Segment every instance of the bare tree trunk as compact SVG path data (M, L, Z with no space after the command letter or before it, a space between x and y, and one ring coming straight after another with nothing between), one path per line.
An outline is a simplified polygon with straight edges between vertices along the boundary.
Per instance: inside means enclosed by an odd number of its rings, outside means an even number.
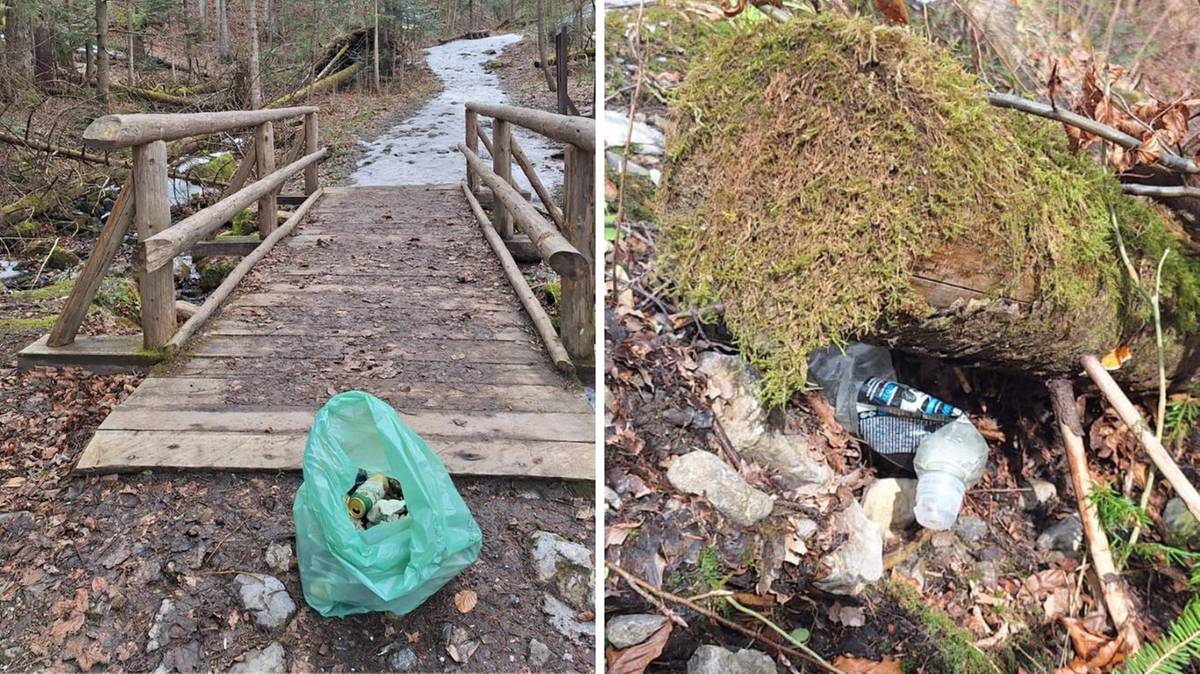
M256 0L247 0L247 8L248 12L247 27L250 47L248 65L248 71L250 89L249 93L250 109L259 109L262 105L262 84L259 57L259 39L257 27L257 13Z
M108 0L95 0L96 44L96 82L97 94L102 105L107 111L109 99L110 66L107 48L108 18Z
M33 60L34 78L40 84L46 84L54 79L54 53L51 38L51 32L48 24L39 19L33 29Z
M32 82L33 66L33 49L31 31L31 19L27 3L17 3L17 6L8 7L5 29L6 57L8 73L14 83L20 85Z
M136 87L136 71L134 59L134 50L135 8L133 0L130 0L128 8L127 31L127 50L128 72L128 83L131 88Z
M555 81L549 70L547 54L545 22L545 5L544 0L537 0L537 15L536 19L538 35L537 38L537 44L541 68L545 77L548 89L552 92L556 90Z
M379 48L380 44L379 35L379 1L375 0L374 7L375 14L374 19L373 52L373 82L375 93L381 92L380 78L379 55Z
M198 12L198 17L200 25L200 33L202 40L207 34L207 0L197 0Z
M221 58L228 58L230 53L230 38L229 33L227 0L217 0L218 42L218 50Z

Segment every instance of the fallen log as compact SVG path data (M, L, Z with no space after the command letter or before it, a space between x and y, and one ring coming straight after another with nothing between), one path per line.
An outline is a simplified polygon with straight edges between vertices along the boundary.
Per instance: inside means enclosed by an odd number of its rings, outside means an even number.
M348 67L334 74L305 86L292 93L279 98L267 104L265 108L274 108L301 100L310 93L316 93L328 89L334 88L351 79L363 66L362 62L356 62Z
M1179 225L1152 204L1123 194L1121 185L1091 159L1071 152L1058 125L988 105L981 82L912 32L828 13L763 27L751 37L716 40L703 59L694 62L679 93L658 202L660 268L676 281L687 306L724 305L724 322L763 374L763 394L778 405L806 385L807 354L819 346L851 340L882 341L903 350L1045 379L1077 376L1080 356L1129 345L1134 358L1113 375L1128 388L1147 390L1157 386L1156 346L1148 311L1123 270L1114 235L1118 227L1139 270L1149 275L1165 249L1173 250L1162 273L1167 372L1174 382L1186 382L1200 367L1200 258L1184 243Z
M154 102L183 107L195 106L196 102L188 98L159 90L142 88L131 87L114 81L111 85L113 89Z

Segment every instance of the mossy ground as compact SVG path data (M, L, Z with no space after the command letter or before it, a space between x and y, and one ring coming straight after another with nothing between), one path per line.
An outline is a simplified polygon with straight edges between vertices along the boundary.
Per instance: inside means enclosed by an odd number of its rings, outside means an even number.
M988 275L999 280L998 293L1032 283L1038 295L1042 331L1089 321L1107 327L1092 337L1111 348L1122 332L1141 328L1148 315L1119 265L1111 223L1114 214L1127 243L1149 274L1166 246L1175 249L1164 270L1163 299L1169 327L1179 333L1195 329L1200 308L1200 262L1179 252L1168 227L1151 206L1121 195L1117 182L1091 159L1069 152L1060 127L989 107L981 84L949 55L905 29L824 14L709 41L706 58L694 63L675 101L679 122L671 135L659 204L664 266L688 301L700 307L723 302L725 320L743 352L764 372L762 395L775 405L805 386L807 352L830 342L838 343L929 312L907 278L948 242L986 253Z

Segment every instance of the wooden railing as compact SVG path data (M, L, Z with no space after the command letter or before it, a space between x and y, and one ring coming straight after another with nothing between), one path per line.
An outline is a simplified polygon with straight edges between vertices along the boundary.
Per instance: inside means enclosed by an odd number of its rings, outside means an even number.
M466 103L466 142L457 146L467 161L467 179L462 187L486 237L500 259L508 277L539 332L557 366L565 371L594 364L595 317L594 252L595 120L499 104ZM560 331L556 332L545 311L532 292L508 248L515 240L515 225L521 228L538 254L561 276ZM556 204L512 134L513 124L566 144L564 150L564 204ZM549 221L517 191L511 172L514 161L524 174L550 217ZM491 189L495 225L488 218L480 204L481 182ZM491 139L479 123L480 115L493 118ZM490 168L478 154L480 141L493 159Z
M298 223L319 197L317 164L329 151L319 147L318 107L296 107L282 109L184 114L150 114L112 115L98 118L84 131L84 146L109 152L131 146L134 166L48 338L47 346L60 347L73 343L87 310L131 223L136 227L139 244L134 258L141 300L141 318L144 349L176 351L215 310L255 263ZM172 225L169 198L167 142L190 137L249 128L254 127L255 141L218 202ZM177 329L173 260L231 220L235 215L256 201L260 241L199 308L183 306L195 312ZM275 167L273 122L302 115L304 124L282 168ZM303 170L307 199L279 226L277 200L282 184ZM245 185L253 169L258 179Z

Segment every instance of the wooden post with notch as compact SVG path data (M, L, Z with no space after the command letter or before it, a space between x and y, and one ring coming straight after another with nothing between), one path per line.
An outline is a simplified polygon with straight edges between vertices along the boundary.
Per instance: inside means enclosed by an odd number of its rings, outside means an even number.
M304 155L312 154L319 149L319 127L318 116L315 111L304 116ZM311 197L319 188L318 164L312 164L304 170L305 194Z
M493 171L507 183L512 184L511 155L511 142L512 126L510 122L494 117L493 124ZM497 231L503 239L507 240L513 237L514 232L512 216L499 200L495 200L493 206Z
M595 251L593 206L594 202L594 154L567 144L564 153L564 167L565 199L563 219L563 236L577 249L587 262L577 275L570 277L564 276L561 281L563 303L560 314L563 343L572 360L578 365L594 364L595 317L594 298L595 293L594 268Z
M478 115L474 110L467 109L465 113L465 142L467 147L478 155L478 135L479 131L478 122ZM479 195L480 179L467 164L467 184L468 188L473 195Z
M261 179L275 171L273 126L272 122L265 122L255 128L255 149L257 161L257 178ZM271 192L263 197L258 201L257 223L261 239L265 239L277 226L277 190Z
M167 150L165 141L160 140L133 147L134 169L134 219L139 241L143 241L170 227L170 206L168 196ZM176 329L173 265L165 265L152 271L145 271L144 267L139 273L139 285L144 348L156 350L165 346Z

